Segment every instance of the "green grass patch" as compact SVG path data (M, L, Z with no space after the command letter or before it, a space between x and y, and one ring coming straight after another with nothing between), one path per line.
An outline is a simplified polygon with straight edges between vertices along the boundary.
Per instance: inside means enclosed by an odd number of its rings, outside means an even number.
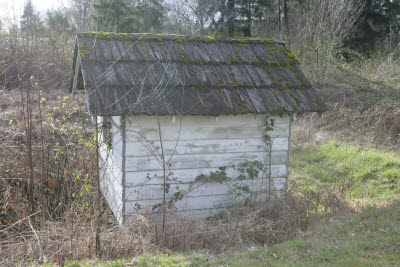
M320 221L301 237L272 247L268 249L261 249L254 251L240 254L236 256L228 255L216 262L209 265L234 266L319 266L323 265L334 266L375 266L379 265L388 266L396 266L400 261L400 204L396 202L389 206L379 208L370 206L366 208L360 213L351 213L333 216Z
M149 267L153 266L168 267L172 267L203 266L207 263L207 259L204 257L199 257L194 255L186 254L187 255L175 254L169 255L165 254L153 255L145 254L137 258L131 259L120 259L112 261L98 261L94 260L80 261L70 261L65 264L66 267L87 267L91 266L108 267L117 267L130 266ZM57 266L50 264L44 266L52 267Z
M292 149L291 158L291 171L290 175L295 183L299 184L305 189L317 189L320 187L327 187L339 192L343 192L348 198L376 199L393 201L400 198L400 156L393 153L364 148L357 146L332 142L319 146L314 146L306 148L296 148Z

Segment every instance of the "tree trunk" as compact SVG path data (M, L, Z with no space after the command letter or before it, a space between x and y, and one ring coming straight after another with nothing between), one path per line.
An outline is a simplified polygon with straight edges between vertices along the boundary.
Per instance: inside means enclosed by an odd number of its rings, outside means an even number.
M281 32L281 0L278 0L278 31L280 35Z
M284 8L284 21L286 34L289 35L289 19L288 8L287 1L289 0L283 0Z
M242 31L245 37L251 37L251 32L252 18L251 1L252 0L247 0L246 2L245 11L246 19L245 24Z
M235 0L228 0L227 8L228 18L228 35L232 37L235 33Z

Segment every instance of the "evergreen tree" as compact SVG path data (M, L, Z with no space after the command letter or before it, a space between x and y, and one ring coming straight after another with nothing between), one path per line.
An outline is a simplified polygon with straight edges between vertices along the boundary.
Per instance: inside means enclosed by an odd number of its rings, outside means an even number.
M57 10L47 11L45 19L46 27L46 42L50 57L53 64L61 63L59 64L64 65L65 61L68 56L67 48L71 39L72 35L75 31L74 27L72 25L66 12L60 9Z
M235 0L228 0L227 5L227 21L228 35L230 36L234 36L235 32L235 18L236 14L235 9Z
M23 14L21 17L20 23L22 32L31 33L38 31L41 26L42 23L39 16L36 12L32 3L31 0L28 0L28 1L24 8Z
M140 32L158 32L162 30L165 10L164 9L163 0L141 0L143 1L138 1L137 5L133 7L133 14L140 23Z
M23 14L20 21L22 35L25 41L25 48L27 53L32 46L37 46L40 38L40 36L43 32L43 25L38 13L35 10L32 4L31 0L28 0L27 4L25 5Z
M358 26L355 30L353 35L344 41L344 46L351 49L356 50L363 53L367 53L375 49L378 43L386 38L389 33L398 32L399 28L400 14L400 1L378 0L364 0L361 2L363 10L358 22Z
M70 34L74 32L74 28L71 23L69 17L66 12L60 9L56 9L58 10L48 10L46 14L45 21L46 25L51 32L51 33L56 34L61 34L65 33Z
M95 30L99 31L118 32L133 32L137 29L138 21L135 21L132 15L130 7L130 3L126 0L97 0L93 5L94 11L93 18L94 26Z
M123 0L99 0L93 5L94 9L94 14L93 18L95 26L99 30L114 32L146 32L161 31L163 25L164 11L163 0L139 0L135 1Z
M400 34L400 1L398 0L393 1L385 0L382 4L382 9L383 11L386 15L388 17L389 23L387 31L392 34Z
M259 23L263 21L270 15L272 8L274 4L274 0L218 0L219 7L218 11L220 15L214 26L222 33L228 34L229 36L238 35L242 35L246 37L252 36L252 29L254 23Z

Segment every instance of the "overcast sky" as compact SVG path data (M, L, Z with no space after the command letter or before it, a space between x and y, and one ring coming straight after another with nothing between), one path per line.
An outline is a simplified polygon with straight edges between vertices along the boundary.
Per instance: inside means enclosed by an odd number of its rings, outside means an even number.
M8 19L13 19L18 21L22 14L24 6L27 0L0 0L0 17L5 24L8 24ZM69 2L66 0L31 0L36 10L40 12L43 15L46 11L46 10L64 6Z

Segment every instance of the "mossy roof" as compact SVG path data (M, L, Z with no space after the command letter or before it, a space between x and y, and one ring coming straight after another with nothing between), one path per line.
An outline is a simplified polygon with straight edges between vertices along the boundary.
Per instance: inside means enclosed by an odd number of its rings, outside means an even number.
M254 113L269 114L288 112L303 112L324 111L326 107L300 69L298 59L285 47L284 42L270 39L234 39L203 36L193 38L179 35L127 34L105 33L82 33L77 35L74 64L74 68L79 68L78 85L85 88L90 114L113 116L130 114L167 115L177 114L188 115L220 115Z

